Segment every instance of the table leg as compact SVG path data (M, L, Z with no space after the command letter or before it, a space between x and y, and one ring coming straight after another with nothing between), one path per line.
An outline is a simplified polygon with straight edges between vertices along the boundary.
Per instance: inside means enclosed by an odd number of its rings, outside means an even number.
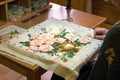
M36 71L35 69L33 72L33 70L29 70L27 76L27 80L41 80L41 75L47 71L39 67L38 67Z

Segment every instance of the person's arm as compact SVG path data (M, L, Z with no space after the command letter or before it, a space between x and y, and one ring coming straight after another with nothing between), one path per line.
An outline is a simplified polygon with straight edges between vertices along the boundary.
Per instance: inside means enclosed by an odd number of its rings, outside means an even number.
M120 74L119 75L120 71L120 68L119 70L120 66L120 23L113 25L107 34L101 47L98 58L89 76L88 80L120 80L120 76L119 78Z
M94 38L101 40L105 40L104 39L108 31L108 29L104 28L95 28L94 31ZM92 63L96 61L98 56L98 51L97 53L93 55L89 62L90 63Z

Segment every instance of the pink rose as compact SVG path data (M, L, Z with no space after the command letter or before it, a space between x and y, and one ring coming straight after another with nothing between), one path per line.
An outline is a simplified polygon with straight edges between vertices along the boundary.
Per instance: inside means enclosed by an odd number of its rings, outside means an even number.
M79 39L78 42L82 43L86 43L91 42L92 38L90 37L83 37Z

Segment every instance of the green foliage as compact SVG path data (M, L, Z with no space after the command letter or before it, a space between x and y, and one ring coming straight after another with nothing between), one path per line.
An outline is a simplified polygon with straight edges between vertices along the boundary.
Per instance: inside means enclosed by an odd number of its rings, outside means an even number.
M31 34L28 34L28 37L31 38Z
M62 38L66 39L65 42L63 43L54 42L51 46L54 48L50 51L47 51L37 50L33 52L46 53L52 56L57 55L61 58L62 61L66 62L70 59L74 57L76 52L75 49L76 49L78 51L76 48L77 45L78 47L82 45L85 45L91 42L84 43L80 43L78 40L80 39L76 39L74 42L70 42L70 40L65 38L66 35L70 33L71 32L66 31L66 28L62 27L61 29L60 27L60 34L56 35L54 35L54 38ZM63 48L64 43L70 43L74 44L75 46L75 48L74 50L70 50L64 51L62 50ZM39 35L45 34L51 32L53 28L48 28L42 27L41 29L42 33L41 31ZM31 34L28 34L29 40L29 41L21 42L19 43L23 45L24 46L28 46L26 47L30 46L30 41L34 40L32 39L31 38ZM77 35L75 36L81 37L79 33L75 32L72 32L72 34ZM45 44L47 43L43 43L43 45ZM39 44L38 48L40 46ZM90 36L92 35L87 35Z
M69 32L66 31L66 29L61 29L61 33L55 36L55 37L59 37L64 38L65 35L69 33Z
M55 52L54 50L50 50L52 51L48 51L45 53L52 55L50 56L54 56Z
M48 33L47 29L44 27L40 29L42 30L41 31L44 33Z
M27 47L30 45L30 41L27 41L23 42L18 42L24 46L28 46Z
M74 52L70 51L72 52L67 52L62 55L61 59L65 62L67 62L69 58L73 58L75 56Z
M21 34L16 30L15 30L10 33L11 34Z
M78 42L78 39L73 42L78 46L82 45L80 44L82 43Z
M53 52L55 53L60 51L60 48L62 44L60 43L54 42L52 45L53 49L54 47Z
M74 52L68 52L66 53L68 58L73 58L75 56Z

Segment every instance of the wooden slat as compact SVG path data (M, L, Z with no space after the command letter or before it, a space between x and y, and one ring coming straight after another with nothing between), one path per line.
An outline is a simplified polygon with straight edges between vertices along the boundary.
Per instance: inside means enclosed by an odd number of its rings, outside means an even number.
M4 5L0 5L0 19L5 20L6 22L7 18L7 14L6 9L6 4L2 4Z
M12 2L16 0L14 0L7 0L7 2Z
M25 14L21 16L21 17L16 20L19 21L23 21L32 17L33 16L34 16L38 13L40 13L46 10L47 10L53 6L51 5L46 5L46 6L40 9L38 9L28 14Z
M5 4L5 1L0 1L0 5L1 5Z
M93 4L92 11L93 9L93 14L102 16L107 18L106 22L112 25L113 24L117 22L119 19L120 21L120 10L116 7L109 1L107 2L104 0L91 0L93 1L92 4L93 2L92 6Z
M24 66L30 69L34 70L34 68L36 65L32 63L28 62L24 60L11 55L9 54L10 53L6 54L7 52L0 51L0 56L3 56L17 63L19 63L19 64Z

